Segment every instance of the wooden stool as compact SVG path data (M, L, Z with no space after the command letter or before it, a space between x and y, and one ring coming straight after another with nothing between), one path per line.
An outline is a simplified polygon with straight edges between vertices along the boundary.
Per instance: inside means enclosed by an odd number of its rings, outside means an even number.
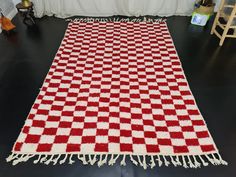
M236 38L236 23L234 26L232 23L235 18L236 20L236 4L233 5L225 4L225 0L221 0L220 9L219 9L215 18L211 32L211 34L215 34L216 36L220 38L220 42L219 45L222 46L226 37L231 38ZM223 33L221 36L219 33L216 29L217 25L218 26L223 29ZM230 15L228 15L225 13L225 9L228 8L232 9L232 11ZM229 35L228 33L229 29L234 29L234 34ZM225 24L222 23L218 20L223 17L226 22Z
M33 8L33 4L34 3L30 2L30 5L26 7L21 3L23 2L19 3L16 6L17 9L19 13L20 14L22 15L24 19L23 18L23 23L27 25L27 26L29 25L35 24L34 17ZM29 23L30 21L30 24Z

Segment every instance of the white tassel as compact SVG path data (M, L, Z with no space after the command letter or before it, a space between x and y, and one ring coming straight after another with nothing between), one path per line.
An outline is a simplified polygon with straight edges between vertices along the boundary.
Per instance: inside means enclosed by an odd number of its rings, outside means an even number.
M187 156L188 158L188 163L190 168L196 168L195 164L193 163L191 158L189 157L191 156Z
M152 170L156 165L155 161L153 156L151 156L151 163L150 166Z
M120 163L121 166L126 166L126 155L124 153L122 161Z
M15 159L18 155L19 154L16 154L12 153L7 159L6 157L6 161L9 162Z
M205 161L201 156L200 154L199 157L204 167L205 166L209 166L207 165L210 163L206 162Z
M178 167L178 164L174 159L172 156L170 156L172 164L176 167L177 165Z
M52 162L54 155L51 155L51 156L48 160L44 162L44 164L49 165L50 162Z
M143 167L146 171L147 168L146 157L147 156L143 155Z
M219 157L219 160L222 165L228 165L228 163L222 159L221 155L217 153L216 155Z
M108 165L113 165L114 163L114 154L112 154L110 159L108 163Z
M168 167L170 163L165 157L163 154L164 163L166 167L167 166Z
M182 164L179 158L179 156L176 156L176 159L177 165L182 166Z
M88 163L86 160L86 156L84 155L83 154L81 158L79 154L78 156L78 159L82 161L83 165L87 165Z
M210 157L208 154L204 156L208 159L208 161L212 163L210 164L217 165L213 159L211 158Z
M65 154L65 157L61 160L60 160L59 164L61 164L65 163L68 156L68 154Z
M17 157L17 159L13 160L12 166L13 165L14 166L23 161L23 159L24 155L19 156L21 157Z
M100 155L100 159L98 163L97 162L98 167L101 167L103 165L102 156L103 155Z
M194 165L195 163L196 168L200 168L201 167L201 163L198 162L195 156L193 156L194 160Z
M61 154L59 154L58 157L52 160L54 166L55 165L57 164L59 159L60 159L61 155Z
M163 163L159 155L158 154L156 161L157 159L159 167L161 167Z
M41 158L41 153L38 158L39 159L34 160L33 163L35 164L39 163L39 162Z
M74 154L71 154L69 160L69 164L72 164L76 162L72 159L73 155Z
M90 162L90 164L93 165L96 163L97 159L96 157L98 156L96 155L95 154L93 158Z
M42 163L47 160L47 155L46 155L40 159L40 163Z
M109 165L113 166L116 162L120 155L117 155L116 157L110 160Z
M189 168L187 165L185 158L185 156L182 156L182 159L183 163L182 163L184 168Z
M142 166L143 168L143 165L141 161L140 156L137 156L138 160L138 161L141 167Z
M133 161L133 165L134 163L137 167L138 166L138 162L134 159L132 155L130 155L130 159L132 163Z
M221 164L221 161L220 160L216 158L214 154L212 154L212 156L216 164L219 165Z

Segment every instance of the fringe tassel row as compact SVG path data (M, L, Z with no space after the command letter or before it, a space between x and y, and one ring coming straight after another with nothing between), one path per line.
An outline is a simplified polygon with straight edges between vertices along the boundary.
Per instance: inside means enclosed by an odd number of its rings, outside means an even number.
M106 18L80 18L70 19L66 19L66 21L73 22L142 22L159 23L164 22L168 19L160 18L146 18L148 17L140 18L114 18L108 17Z
M32 162L35 164L42 163L47 165L51 164L53 165L66 163L71 164L75 163L76 158L80 160L84 165L89 165L87 164L94 165L96 162L99 168L100 167L106 164L113 166L117 162L119 157L121 157L120 165L125 167L128 157L134 165L144 167L142 168L147 169L148 167L153 168L157 166L161 167L162 165L167 166L172 165L176 167L181 166L185 168L199 168L202 166L208 166L209 164L216 165L228 165L228 163L222 159L219 153L212 154L198 155L180 155L176 156L160 155L121 155L117 155L113 154L109 155L108 154L98 155L100 154L94 155L62 154L49 155L45 155L39 154L41 155L28 154L30 155L12 153L6 160L8 162L12 162L13 165L16 165L21 162L25 162L34 157L39 156Z

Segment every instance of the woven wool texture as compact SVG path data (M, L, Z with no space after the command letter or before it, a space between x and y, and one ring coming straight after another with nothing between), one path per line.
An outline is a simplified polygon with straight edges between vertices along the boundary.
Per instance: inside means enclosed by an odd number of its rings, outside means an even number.
M202 116L199 111L189 87L166 23L130 22L70 22L67 31L37 98L31 110L23 128L13 148L13 153L20 154L42 155L67 154L90 155L102 154L127 155L165 155L169 156L214 154L218 152L205 124Z

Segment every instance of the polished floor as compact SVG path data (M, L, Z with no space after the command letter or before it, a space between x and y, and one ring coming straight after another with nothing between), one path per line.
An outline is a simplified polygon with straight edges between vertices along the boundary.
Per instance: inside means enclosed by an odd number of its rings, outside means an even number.
M185 169L181 167L176 168L172 167L164 167L146 170L128 163L126 167L120 167L118 164L112 167L106 166L99 168L96 166L84 166L79 162L73 165L66 165L68 164L54 166L50 165L35 165L31 162L23 163L16 166L6 163L5 159L9 154L12 147L23 125L27 115L37 95L63 37L67 24L65 20L52 17L46 17L36 20L37 24L36 26L28 28L22 23L22 19L17 15L13 21L18 28L14 32L7 35L0 34L0 177L81 177L173 177L236 177L236 40L231 39L227 39L222 47L218 46L219 41L216 37L209 34L212 22L212 19L206 27L191 26L189 17L170 17L167 22L181 60L186 75L193 93L197 101L199 107L208 125L208 127L224 159L229 162L229 166L211 166L198 169Z

